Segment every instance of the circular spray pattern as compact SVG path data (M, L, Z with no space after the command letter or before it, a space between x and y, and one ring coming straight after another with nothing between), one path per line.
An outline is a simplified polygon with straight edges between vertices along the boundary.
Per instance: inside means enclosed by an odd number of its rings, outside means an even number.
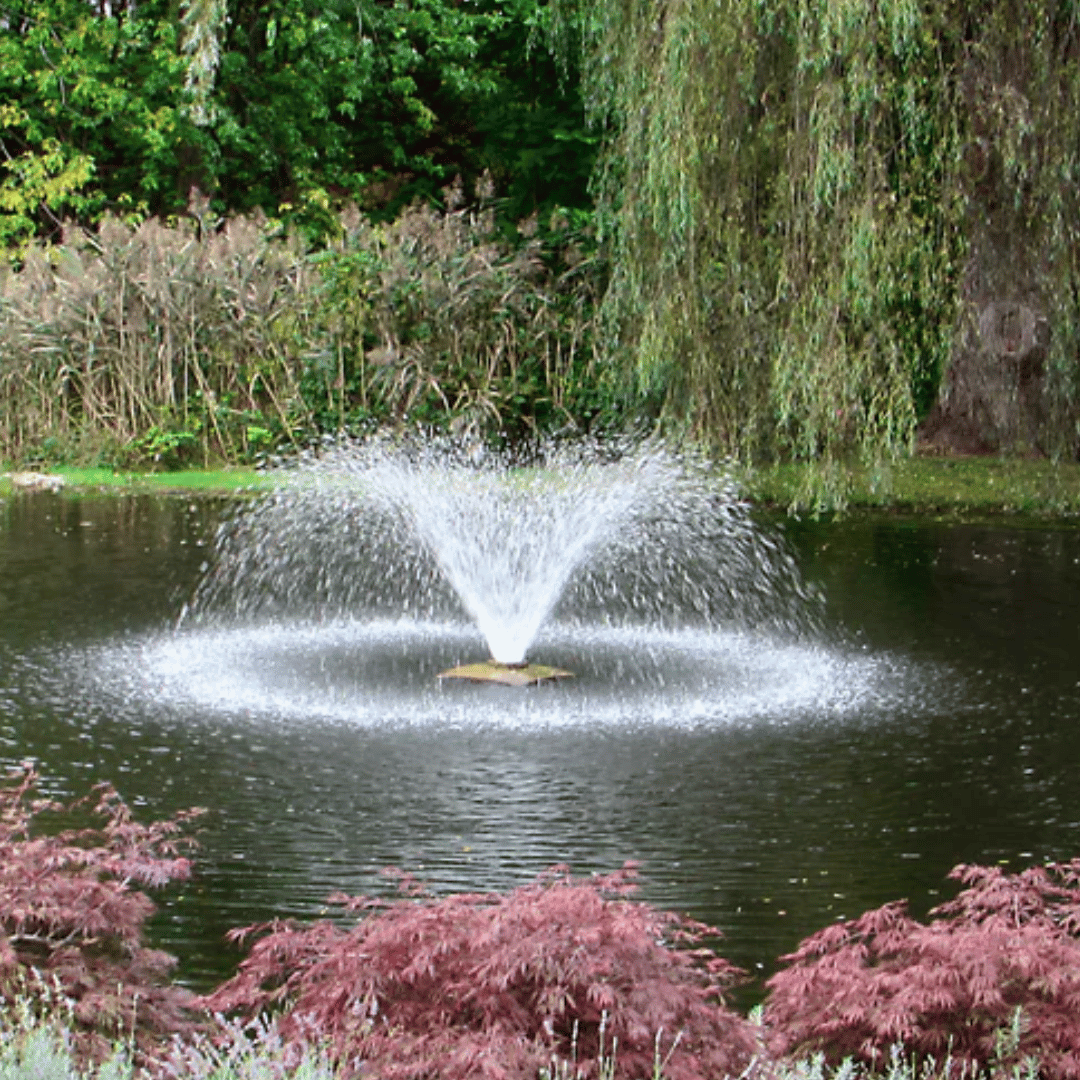
M320 624L271 622L214 629L196 627L103 646L85 659L101 691L130 700L151 697L159 706L195 717L228 717L238 721L343 723L366 727L428 725L448 726L571 727L582 725L702 727L747 723L784 723L868 716L903 699L909 709L916 686L926 693L929 673L885 657L830 645L780 641L751 632L550 626L535 641L547 659L576 671L575 679L526 689L439 681L437 673L481 646L475 628L467 624L375 619Z
M325 720L365 724L708 724L845 715L892 696L903 679L888 660L824 641L821 597L804 582L780 535L756 524L732 481L703 458L652 443L566 442L545 444L512 456L444 440L340 441L280 470L270 492L240 503L221 529L203 580L177 629L106 647L93 660L101 684L198 714ZM507 666L526 660L576 677L541 686L476 685L437 676L490 657Z

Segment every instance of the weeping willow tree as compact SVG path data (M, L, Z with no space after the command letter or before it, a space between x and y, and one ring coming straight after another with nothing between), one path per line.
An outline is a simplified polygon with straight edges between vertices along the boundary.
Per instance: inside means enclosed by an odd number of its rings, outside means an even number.
M622 379L674 424L743 459L882 460L911 450L920 419L930 412L946 431L979 410L949 378L964 349L992 353L1002 334L968 334L988 321L973 305L990 303L977 286L991 262L1004 260L1023 280L1000 282L1004 298L1047 320L1039 438L1052 453L1076 453L1077 322L1080 77L1076 2L1022 0L596 0L559 0L554 23L580 32L587 106L608 137L597 180L602 226L613 252L613 276L604 307ZM1024 342L1039 347L1028 315L1022 315ZM1024 236L1012 249L997 242L999 234Z

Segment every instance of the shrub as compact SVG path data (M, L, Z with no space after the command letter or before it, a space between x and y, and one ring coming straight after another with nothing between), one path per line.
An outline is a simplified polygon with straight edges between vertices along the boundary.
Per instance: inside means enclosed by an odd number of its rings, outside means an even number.
M748 1063L756 1046L750 1025L723 1004L723 993L739 972L701 943L716 930L627 898L635 871L629 864L619 873L575 881L562 866L508 894L460 894L438 900L422 894L404 877L407 895L391 902L359 898L333 898L362 917L350 930L325 920L305 926L279 921L235 932L237 940L260 934L236 975L203 1001L208 1008L251 1016L276 1007L280 1032L297 1043L325 1039L333 1060L346 1075L360 1071L390 1080L436 1075L446 1078L535 1076L554 1059L573 1060L583 1076L596 1075L605 1052L628 1075L651 1075L658 1048L669 1080L691 1080L737 1072Z
M245 1026L224 1021L206 1030L176 1041L155 1063L153 1080L337 1080L337 1075L321 1047L284 1042L274 1023L258 1023ZM103 1077L94 1080L110 1080Z
M797 951L783 958L790 965L767 982L770 993L765 1013L772 1051L782 1055L803 1055L821 1050L833 1064L848 1056L878 1064L886 1062L892 1045L902 1044L909 1053L934 1056L939 1064L948 1058L956 1070L1018 1065L1027 1057L1036 1057L1046 1080L1067 1080L1080 1074L1080 859L1008 874L995 867L960 865L949 875L966 886L956 898L934 909L928 926L909 917L903 902L890 903L855 920L826 928L802 942ZM1003 1045L1000 1032L1007 1031L1020 1009L1018 1036Z
M448 210L441 213L420 204L408 208L392 224L374 226L358 214L342 215L342 238L315 259L322 275L320 344L312 346L306 392L314 403L314 375L321 371L327 412L322 427L331 429L335 399L343 422L347 413L451 429L466 439L505 433L513 438L572 423L587 429L605 403L594 338L593 309L602 284L599 259L588 256L580 241L588 239L565 223L542 236L535 220L520 223L524 231L515 245L496 234L492 210L477 213L462 205L460 185L446 190Z
M179 851L188 842L180 833L194 811L148 825L137 824L112 786L96 787L95 796L66 805L37 796L38 776L27 766L0 788L0 1006L9 1009L23 1001L43 1012L54 1010L59 999L68 1010L80 1053L99 1058L119 1039L133 1036L145 1045L155 1037L191 1029L190 993L165 981L174 961L169 955L143 945L143 924L154 909L151 900L132 885L156 887L189 877L190 863ZM95 822L39 836L43 815Z
M71 1030L64 1024L64 1011L45 1017L38 1016L29 1002L19 1001L14 1008L0 1012L0 1079L5 1080L134 1080L132 1062L120 1048L92 1066L85 1062L76 1051Z
M253 416L271 417L286 439L309 421L301 402L298 373L311 322L312 278L297 242L276 237L258 220L236 218L203 235L188 219L171 228L152 218L136 228L106 217L93 232L68 228L62 246L29 249L20 269L0 276L0 453L19 460L50 438L65 444L76 459L90 449L116 444L139 463L161 462L161 449L187 463L219 454L234 458L251 456L246 433Z

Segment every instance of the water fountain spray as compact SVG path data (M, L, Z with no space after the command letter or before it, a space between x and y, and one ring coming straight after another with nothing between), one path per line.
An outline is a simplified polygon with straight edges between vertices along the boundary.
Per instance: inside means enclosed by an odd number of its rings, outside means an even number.
M223 612L248 619L377 617L448 622L467 615L487 645L489 660L470 659L438 673L438 678L524 686L570 678L570 670L533 661L528 654L542 628L552 622L680 628L805 622L808 596L790 560L768 534L754 526L731 481L700 457L675 452L658 443L565 442L542 445L514 457L445 440L339 442L281 472L278 489L243 508L223 529L216 561L196 597L195 612Z

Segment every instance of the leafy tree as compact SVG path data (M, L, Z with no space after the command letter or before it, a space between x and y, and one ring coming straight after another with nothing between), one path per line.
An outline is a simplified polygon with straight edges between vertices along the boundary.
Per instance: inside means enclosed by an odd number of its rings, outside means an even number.
M488 169L516 215L542 204L587 205L586 181L593 154L573 82L561 78L545 47L536 0L456 2L452 0L200 0L89 4L84 0L0 0L0 139L7 177L0 180L0 240L54 234L66 215L91 224L107 211L133 218L184 213L193 186L210 195L216 215L259 209L299 224L319 239L335 232L333 209L351 198L387 217L418 195L437 202L442 188L460 173L469 187Z
M553 198L576 205L584 202L590 155L582 154L567 178L551 181L550 161L565 158L564 143L588 150L580 104L574 92L560 87L558 76L537 32L536 0L455 4L442 0L351 3L279 0L272 4L251 4L234 2L222 52L211 132L216 143L212 185L225 208L274 207L282 197L315 213L326 198L360 194L367 208L391 213L418 195L431 199L459 172L471 183L485 168L493 171L501 187L513 194L516 213Z
M507 201L502 215L509 222L519 222L540 208L591 209L589 183L599 150L600 134L586 121L577 66L567 67L560 58L557 43L560 29L554 19L554 10L533 0L516 0L500 4L504 19L482 41L477 61L496 75L498 92L484 98L475 109L471 137L479 164L494 178L497 190Z
M632 387L675 425L686 425L728 451L749 458L780 453L808 459L845 454L853 447L875 454L900 452L909 446L916 418L913 386L923 366L937 364L951 324L957 249L955 220L942 188L957 142L947 109L949 89L936 76L943 62L935 10L901 0L881 5L710 3L687 0L625 4L598 0L564 8L564 18L581 22L585 45L585 97L609 137L598 185L615 253L606 309Z
M33 236L39 225L39 215L46 217L53 225L60 225L59 215L84 209L93 204L93 198L83 195L81 190L93 176L94 166L88 155L75 153L52 137L40 136L35 142L32 123L28 115L15 105L0 105L0 122L3 134L0 139L8 155L3 163L6 174L0 182L0 242L7 248L20 248Z
M177 93L185 68L176 48L175 26L164 16L165 0L140 2L137 16L131 11L105 17L83 0L1 0L0 11L0 99L6 103L0 118L0 152L9 175L4 199L0 200L0 231L8 241L37 233L54 234L64 216L94 220L107 209L136 216L175 211L180 196L175 187L178 165L189 134L179 113Z
M957 181L964 209L963 228L967 254L959 284L960 313L941 392L921 435L932 444L969 451L1017 453L1075 459L1080 451L1080 322L1077 318L1080 278L1080 134L1080 17L1075 3L1049 3L1042 0L1001 0L961 7L949 27L954 44L957 123L963 135Z
M854 452L872 460L907 452L953 358L958 323L982 317L971 281L992 266L1000 289L1046 317L1052 341L1036 443L1048 452L1075 454L1078 359L1075 318L1080 242L1074 181L1080 166L1080 86L1075 5L1032 0L982 0L966 4L888 0L880 4L683 0L557 0L558 17L583 37L584 100L606 136L597 182L605 234L612 238L614 276L604 305L628 389L665 419L746 458L781 455L810 460L842 460ZM968 163L981 147L999 183L974 182ZM993 405L1010 409L1008 384ZM1018 44L1016 26L1032 28Z

